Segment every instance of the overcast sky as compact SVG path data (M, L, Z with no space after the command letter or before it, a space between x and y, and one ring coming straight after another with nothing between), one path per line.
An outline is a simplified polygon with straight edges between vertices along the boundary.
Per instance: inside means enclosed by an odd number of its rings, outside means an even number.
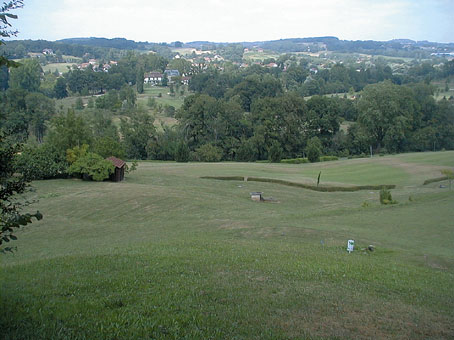
M25 0L24 8L14 12L20 17L12 22L20 32L16 39L36 39L55 40L74 37L102 37L111 38L120 37L138 41L161 42L208 40L218 42L231 42L270 40L286 38L325 36L335 36L347 40L387 40L398 38L444 42L454 42L454 0L283 0L112 0Z

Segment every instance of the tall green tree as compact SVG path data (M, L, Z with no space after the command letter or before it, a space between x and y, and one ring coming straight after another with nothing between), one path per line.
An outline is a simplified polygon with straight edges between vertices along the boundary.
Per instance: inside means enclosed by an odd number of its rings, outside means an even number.
M155 136L156 130L153 124L154 120L152 117L144 113L134 113L130 119L121 119L120 131L123 137L123 144L125 148L127 157L133 159L146 159L148 154L147 149L149 144Z
M26 112L28 116L30 126L35 137L38 142L42 144L46 128L46 121L50 119L55 113L55 104L53 100L47 97L40 93L30 93L25 97L26 107Z
M37 92L40 86L42 74L43 72L38 60L36 59L28 59L23 61L22 61L20 66L16 68L11 69L9 81L9 87L14 88L21 88L26 90L30 92Z
M77 146L81 147L84 143L90 145L92 141L92 131L86 120L81 116L76 114L74 110L68 109L68 113L55 116L51 121L51 127L48 139L48 143L53 146L62 153L66 154L66 150L71 149Z
M392 84L389 80L365 87L358 102L359 116L358 120L362 127L372 138L372 142L375 149L379 149L385 146L388 151L402 151L404 148L404 143L412 127L413 122L418 118L418 108L412 92L409 88Z
M59 99L65 98L68 96L67 87L67 83L64 77L58 77L54 87L54 93L56 98Z

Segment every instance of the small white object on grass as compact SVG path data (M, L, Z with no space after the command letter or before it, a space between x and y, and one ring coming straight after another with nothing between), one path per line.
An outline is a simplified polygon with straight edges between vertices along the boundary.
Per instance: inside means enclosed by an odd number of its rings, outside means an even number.
M350 254L354 249L354 240L348 240L347 246L347 250Z

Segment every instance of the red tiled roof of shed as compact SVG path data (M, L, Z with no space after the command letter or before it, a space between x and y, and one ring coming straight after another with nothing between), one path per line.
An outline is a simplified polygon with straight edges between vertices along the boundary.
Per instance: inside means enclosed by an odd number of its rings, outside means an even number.
M126 162L122 160L112 156L110 157L109 157L105 160L108 160L112 162L114 166L118 168L122 168L126 163Z

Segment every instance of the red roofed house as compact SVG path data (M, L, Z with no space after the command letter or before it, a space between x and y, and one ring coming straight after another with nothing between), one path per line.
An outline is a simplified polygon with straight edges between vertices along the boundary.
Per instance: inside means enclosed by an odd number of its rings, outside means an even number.
M118 182L123 180L126 166L126 162L122 160L112 156L106 159L107 160L109 161L115 166L114 173L110 175L110 179L115 182Z

